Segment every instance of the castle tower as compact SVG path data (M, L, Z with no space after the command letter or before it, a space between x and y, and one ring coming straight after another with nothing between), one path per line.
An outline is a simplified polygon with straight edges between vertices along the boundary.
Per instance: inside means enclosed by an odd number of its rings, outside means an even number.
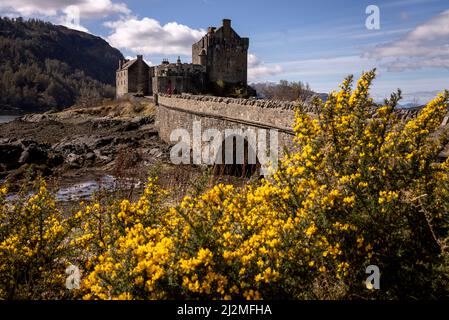
M249 42L249 38L242 38L233 30L230 19L223 19L222 26L218 29L212 27L208 28L208 33L198 42L192 46L192 61L194 64L205 65L209 82L223 81L232 84L247 84L247 61Z

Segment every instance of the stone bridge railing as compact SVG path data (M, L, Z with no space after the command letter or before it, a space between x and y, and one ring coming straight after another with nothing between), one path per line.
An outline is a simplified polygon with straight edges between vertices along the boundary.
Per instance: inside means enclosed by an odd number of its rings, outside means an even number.
M183 128L191 132L193 121L201 121L203 129L213 128L220 130L239 128L274 129L279 132L279 148L291 146L292 142L294 114L296 107L296 102L289 102L266 100L244 99L194 95L167 95L161 94L156 97L157 109L156 121L161 139L171 144L170 135L173 130ZM422 107L399 109L396 112L400 119L409 120L417 116ZM319 110L314 105L304 105L303 110L310 114L318 114ZM449 125L449 113L443 121L443 126ZM449 156L449 145L443 153L445 157Z
M157 99L158 106L156 120L160 136L164 141L169 142L170 133L175 129L180 128L190 129L192 124L193 120L201 120L203 124L203 128L213 128L222 129L236 127L245 128L249 127L265 129L276 129L285 140L291 140L291 137L294 133L292 129L294 118L294 103L276 103L267 101L259 100L237 99L207 96L181 95L159 95ZM311 108L310 112L314 112Z
M159 94L157 102L160 106L179 112L194 114L198 116L214 118L234 122L250 125L251 126L276 129L287 134L293 134L292 127L294 117L294 113L297 103L281 101L230 98L210 96L192 95L185 94L181 95L169 95ZM421 106L416 108L402 109L395 110L400 119L408 120L415 117L420 112ZM311 114L318 114L319 111L315 105L305 104L303 107L304 112Z

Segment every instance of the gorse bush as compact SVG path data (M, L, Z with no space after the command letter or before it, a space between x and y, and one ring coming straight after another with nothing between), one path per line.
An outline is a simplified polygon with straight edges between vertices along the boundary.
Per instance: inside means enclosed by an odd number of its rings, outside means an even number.
M26 198L24 194L20 194L17 199L6 201L5 197L7 192L5 187L0 190L0 298L38 299L45 298L57 298L65 295L65 268L74 251L67 240L75 225L72 218L64 218L63 214L56 206L53 195L48 192L45 182L39 180L36 186L37 192L33 195Z
M298 107L294 126L295 148L288 151L271 177L241 187L219 184L204 192L187 196L176 206L165 205L164 196L168 193L157 186L157 180L151 178L144 192L138 201L114 200L108 203L93 202L69 218L44 220L53 239L59 239L58 232L65 236L64 241L38 242L40 246L49 246L42 268L53 271L53 276L64 271L57 264L68 260L78 262L83 272L81 288L69 294L88 299L372 299L447 298L449 294L449 255L448 251L449 225L449 160L441 163L438 156L449 139L439 126L448 111L449 93L444 92L422 109L415 119L405 122L398 118L395 109L401 92L394 93L382 106L375 105L369 97L369 88L375 76L375 70L364 74L353 88L353 77L348 77L342 84L339 92L332 92L326 102L315 100L319 114L309 116ZM23 261L14 257L28 246L28 242L14 240L24 224L16 211L37 212L30 202L24 202L21 208L12 209L3 199L1 203L2 224L0 244L0 267L4 275L20 274L35 266L30 260ZM11 295L11 285L27 292L32 289L22 277L9 276L8 281L2 281L0 294L4 297L23 297L25 293ZM364 284L368 265L377 265L381 271L381 290L368 290ZM51 248L67 249L63 245L73 248L64 257L64 252L52 254ZM57 208L50 204L45 210L58 214ZM30 229L32 235L39 230Z

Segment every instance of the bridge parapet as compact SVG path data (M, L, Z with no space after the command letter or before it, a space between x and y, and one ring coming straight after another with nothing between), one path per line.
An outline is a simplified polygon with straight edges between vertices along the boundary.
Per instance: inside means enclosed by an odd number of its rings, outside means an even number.
M185 94L179 95L173 95L159 94L159 97L170 99L180 99L195 102L206 102L214 104L218 104L244 106L250 106L263 109L289 110L294 112L298 104L297 102L291 101L270 100L262 99L251 99L233 98L212 96L196 95ZM415 108L398 109L394 112L402 119L410 119L416 117L419 112L422 108L422 106L414 107ZM319 112L318 108L310 103L303 103L302 107L305 113L318 114ZM195 103L196 107L199 104Z
M255 129L276 130L279 134L279 152L284 148L288 149L292 147L294 133L292 129L294 122L297 103L280 101L231 98L195 95L171 95L159 94L157 98L158 105L156 119L156 123L161 139L173 145L170 136L173 131L181 128L193 133L193 123L200 121L202 130L215 129L223 132L227 129L240 129L244 130ZM399 119L407 121L417 116L422 107L406 109L399 109L395 111ZM306 104L301 107L304 112L313 115L320 114L316 106ZM441 126L449 126L449 114L443 122ZM449 155L449 145L448 145L444 158ZM373 116L375 109L373 106L372 112Z
M170 108L173 110L182 111L189 113L194 113L200 116L207 117L221 118L224 120L250 123L255 126L277 129L284 131L291 131L294 121L295 103L289 102L279 102L263 100L240 99L208 96L186 95L159 95L158 100L159 105ZM312 107L308 108L306 112L315 113Z
M212 118L244 124L255 127L259 127L269 129L276 129L287 134L293 134L292 128L294 123L295 110L298 104L297 102L291 102L270 100L243 99L212 96L194 95L185 94L179 95L174 95L158 94L157 103L163 107L171 109L171 113L179 115L176 117L172 117L172 123L159 123L162 137L167 137L168 132L163 133L168 129L172 129L175 124L184 124L188 117L177 113L189 113L205 119ZM399 119L407 121L417 116L422 107L414 107L416 108L398 109L395 111ZM319 114L320 110L315 106L311 104L302 104L302 110L307 113L313 115ZM374 115L375 108L373 106L372 113ZM164 117L165 122L168 119Z
M160 94L161 97L176 98L188 100L220 103L229 104L233 104L260 107L258 108L269 109L294 110L297 105L296 102L283 101L277 100L253 99L233 98L212 96L196 95L185 94L179 95L172 95ZM313 112L316 110L314 106L310 105L305 105L306 112Z

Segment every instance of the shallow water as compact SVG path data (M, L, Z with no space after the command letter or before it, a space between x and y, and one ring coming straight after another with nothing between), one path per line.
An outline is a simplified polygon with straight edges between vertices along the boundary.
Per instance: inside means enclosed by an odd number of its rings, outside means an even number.
M139 188L142 184L139 182L136 183L132 181L119 181L114 177L110 175L106 175L96 180L91 180L74 184L67 187L59 188L56 194L56 201L61 202L67 202L80 201L91 200L94 194L100 191L110 191L117 190L117 188ZM10 201L18 200L18 194L10 194L6 199ZM33 193L29 193L25 198L27 198L33 195Z
M13 115L0 115L0 124L5 123L11 122L12 121L21 116Z
M98 180L92 180L80 183L74 184L68 187L60 188L56 194L56 200L63 202L72 201L87 200L91 199L92 195L97 192L101 190L111 190L115 188L117 183L115 177L108 175L102 177Z
M56 194L56 200L60 202L78 201L87 200L91 200L94 194L100 191L105 191L124 190L140 188L143 183L134 181L131 179L125 179L117 180L114 176L106 175L96 180L91 180L79 183L74 184L68 187L60 188Z

